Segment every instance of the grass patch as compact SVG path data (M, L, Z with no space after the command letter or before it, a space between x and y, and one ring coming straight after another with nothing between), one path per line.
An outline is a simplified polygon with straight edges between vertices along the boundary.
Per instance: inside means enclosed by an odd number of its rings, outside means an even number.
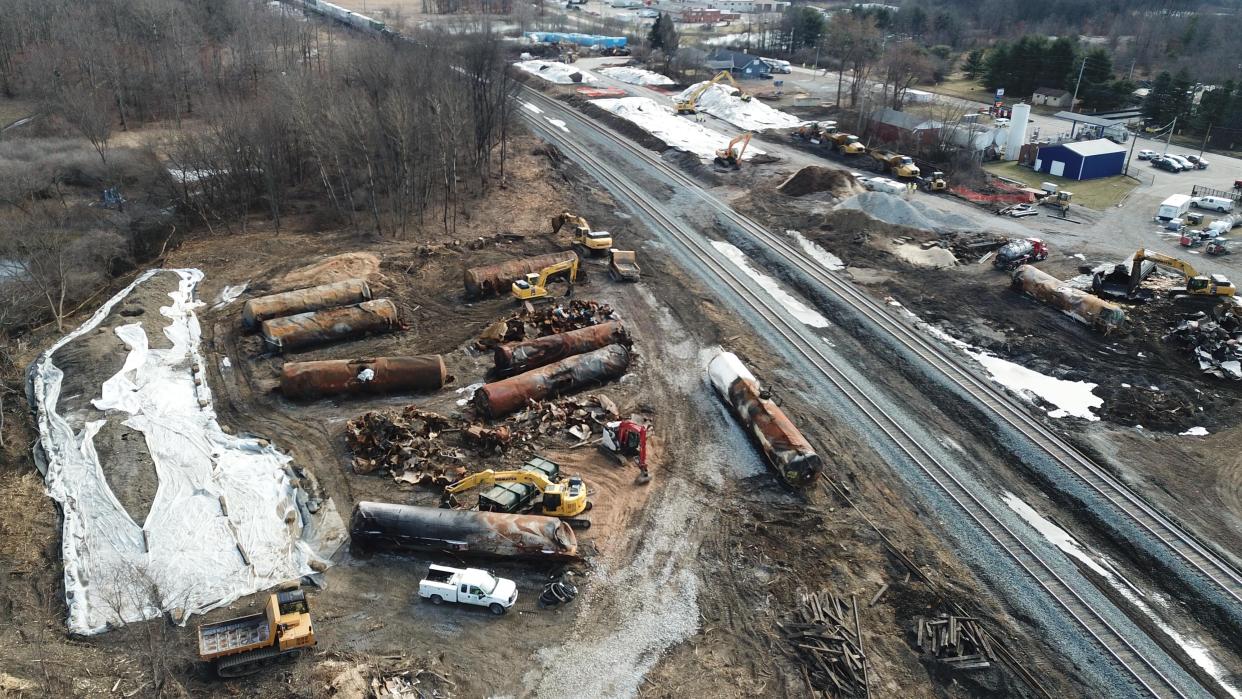
M34 111L34 104L20 100L14 100L0 99L0 127L5 126L21 118L31 115Z
M1079 181L1037 172L1013 162L994 162L984 165L984 169L992 174L1025 183L1028 187L1039 189L1042 182L1050 182L1058 185L1061 189L1070 191L1073 195L1072 203L1096 210L1102 210L1116 205L1138 185L1137 181L1124 176L1118 176Z
M938 94L991 105L994 93L982 86L976 80L968 79L958 74L938 84L932 85L917 85L916 88Z

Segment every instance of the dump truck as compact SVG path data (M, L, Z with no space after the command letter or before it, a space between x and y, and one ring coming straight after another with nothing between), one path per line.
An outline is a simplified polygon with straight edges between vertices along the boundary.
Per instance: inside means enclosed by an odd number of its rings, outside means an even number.
M827 135L827 138L833 149L845 155L858 155L863 154L866 150L858 136L842 132L835 132Z
M636 260L635 251L626 251L610 249L609 274L614 281L637 282L641 280L641 269Z
M307 600L303 590L289 590L270 595L263 613L198 626L199 655L202 660L213 664L219 677L235 677L253 673L276 661L294 659L316 644Z
M884 171L890 172L897 177L911 179L920 177L921 171L911 157L885 150L871 149L866 152L879 163Z
M486 607L494 615L503 615L513 606L517 598L516 584L511 580L495 576L486 570L471 568L460 569L432 564L419 585L419 596L437 605L448 602Z
M797 127L793 133L794 137L816 144L820 144L836 131L837 126L837 122L829 120L820 122L807 122Z

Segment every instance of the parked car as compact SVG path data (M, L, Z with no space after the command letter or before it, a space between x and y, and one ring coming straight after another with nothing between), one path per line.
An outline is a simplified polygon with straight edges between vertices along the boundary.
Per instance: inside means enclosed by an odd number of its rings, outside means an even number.
M1191 170L1195 169L1195 165L1183 156L1170 154L1166 156L1181 165L1183 170Z
M486 607L492 614L501 615L513 606L517 598L516 584L511 580L497 577L485 570L470 568L462 569L433 565L429 566L428 574L419 584L419 595L437 605L448 602Z
M1234 206L1234 201L1228 198L1212 196L1203 196L1194 199L1192 203L1197 208L1215 211L1222 213L1226 213L1232 211Z
M1206 169L1211 164L1207 160L1197 155L1188 155L1184 158L1189 161L1198 169Z
M1144 149L1138 152L1137 156L1139 160L1151 160L1158 155L1154 150Z
M1183 168L1180 163L1170 158L1163 156L1158 156L1151 159L1151 165L1158 169L1176 173L1181 172Z

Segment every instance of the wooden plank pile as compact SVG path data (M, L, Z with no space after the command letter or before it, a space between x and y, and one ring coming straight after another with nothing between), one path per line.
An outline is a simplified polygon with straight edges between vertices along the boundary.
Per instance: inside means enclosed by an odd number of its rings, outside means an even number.
M917 645L924 653L931 655L954 668L963 670L987 668L996 657L992 650L988 635L980 626L976 618L967 616L956 616L942 613L938 618L933 620L918 618L916 626Z
M788 621L778 624L794 655L802 663L804 677L812 687L837 697L870 697L867 664L862 642L857 602L852 596L848 604L827 590L816 593L799 592L800 604Z

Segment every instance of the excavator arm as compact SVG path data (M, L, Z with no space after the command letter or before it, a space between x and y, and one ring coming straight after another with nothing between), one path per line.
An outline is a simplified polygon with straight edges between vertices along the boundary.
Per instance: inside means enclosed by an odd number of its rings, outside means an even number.
M496 471L489 469L468 476L444 488L444 492L449 495L454 495L483 486L488 486L504 482L514 482L530 485L543 492L553 484L546 476L534 471L517 470L509 471Z
M687 110L692 111L697 109L698 101L706 91L714 85L718 84L722 81L727 81L730 85L738 90L740 94L739 98L743 101L749 101L751 98L736 81L729 70L722 70L722 71L696 89L684 100L678 104L678 110L681 111Z
M1129 294L1135 293L1142 282L1142 263L1147 260L1162 267L1174 270L1189 280L1199 276L1197 270L1190 264L1180 259L1157 252L1150 252L1140 248L1134 253L1130 277Z

